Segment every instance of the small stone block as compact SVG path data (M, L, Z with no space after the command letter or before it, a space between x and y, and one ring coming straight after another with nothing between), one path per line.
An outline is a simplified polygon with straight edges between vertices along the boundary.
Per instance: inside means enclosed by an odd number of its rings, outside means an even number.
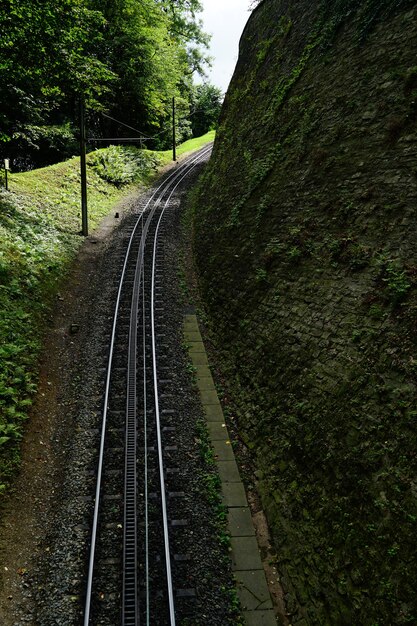
M222 483L222 502L228 507L247 507L248 505L244 488L241 482L237 483Z
M253 535L249 537L231 537L232 555L232 570L251 570L262 569L262 567L257 540Z
M213 405L220 404L218 399L217 392L212 390L204 390L200 392L202 405Z
M215 388L213 380L211 376L207 377L197 377L197 385L201 392L202 391L215 391Z
M239 571L235 572L235 576L237 584L239 598L243 610L265 610L273 608L271 599L265 576L264 570L257 570L253 571Z
M186 333L193 333L199 336L198 340L201 341L201 337L197 324L189 323L185 323L183 326L183 332Z
M255 610L253 611L243 611L243 615L244 621L246 626L277 626L277 623L274 612L273 610Z
M184 323L193 323L198 324L196 315L191 314L187 314L185 315L184 316Z
M219 401L217 404L209 405L204 405L204 409L206 416L207 422L219 422L224 423L224 417L222 409Z
M234 454L232 446L230 440L224 440L222 441L215 441L212 443L215 455L219 461L234 461Z
M236 462L233 460L228 460L224 461L217 461L217 467L222 483L236 483L241 481L240 475L238 469Z
M255 532L251 514L249 508L230 508L228 511L228 526L231 536L239 537L240 536L255 536Z
M211 377L211 372L209 366L199 365L197 369L197 379L209 377Z
M202 341L200 333L197 332L193 330L184 330L184 339L186 343L200 342Z
M229 439L229 434L226 426L224 422L207 422L207 428L211 441L222 440Z
M201 365L206 366L208 366L208 361L207 356L205 352L200 352L202 353L190 353L191 358L193 365L197 367Z
M189 343L189 350L190 354L203 353L205 353L205 349L204 345L202 341L195 341L197 342L193 342Z

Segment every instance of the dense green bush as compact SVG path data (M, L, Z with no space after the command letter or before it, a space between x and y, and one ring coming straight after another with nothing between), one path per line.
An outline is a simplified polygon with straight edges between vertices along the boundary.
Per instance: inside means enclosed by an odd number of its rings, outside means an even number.
M94 153L90 154L88 158L88 164L93 167L99 176L106 181L117 186L125 185L139 180L157 168L160 163L160 159L155 154L133 147L111 146L104 150L98 150Z

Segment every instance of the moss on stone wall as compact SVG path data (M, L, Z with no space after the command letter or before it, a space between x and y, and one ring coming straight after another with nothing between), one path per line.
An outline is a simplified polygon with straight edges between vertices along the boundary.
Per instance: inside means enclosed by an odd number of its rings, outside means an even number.
M195 206L195 249L203 293L222 358L242 435L252 451L261 475L259 486L273 531L293 623L379 625L417 623L416 583L417 470L417 247L417 89L415 53L417 46L417 10L414 2L335 2L323 13L323 2L302 0L265 0L255 11L243 34L238 65L227 95L211 163L202 178Z

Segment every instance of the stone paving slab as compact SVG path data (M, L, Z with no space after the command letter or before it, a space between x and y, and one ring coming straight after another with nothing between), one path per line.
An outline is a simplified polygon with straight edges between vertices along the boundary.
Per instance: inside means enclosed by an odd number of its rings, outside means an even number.
M201 339L201 338L198 326L196 323L189 322L185 322L187 323L184 323L184 333L193 333L198 334L199 338L200 341Z
M195 314L194 314L189 313L184 315L184 323L192 323L196 325L198 328L198 323L197 318Z
M198 325L196 315L185 315L184 320L184 335L195 370L197 384L206 418L207 428L215 456L218 470L222 485L221 490L222 502L227 507L228 521L228 528L231 538L232 568L236 578L237 590L243 611L243 616L246 626L276 626L276 621L261 560L251 514L229 436L220 402L215 388Z
M220 405L216 390L201 390L200 393L203 406L208 405Z
M220 403L213 405L206 405L203 407L205 412L207 421L208 423L213 422L217 422L224 423L224 416L221 408Z
M192 360L193 365L199 367L197 366L203 365L208 366L208 362L207 357L205 353L194 353L190 355Z
M224 483L222 486L222 499L223 503L228 507L247 507L247 500L244 488L242 483Z
M255 610L253 611L244 611L243 616L246 626L277 626L277 622L273 610Z
M259 551L259 547L255 536L250 536L246 537L231 537L232 557L232 569L236 571L239 570L263 570Z
M197 341L189 343L188 341L189 345L189 352L191 356L194 354L204 353L205 355L205 350L204 345L201 340L200 342Z
M234 452L230 440L217 440L212 442L212 446L216 457L219 461L234 461Z
M201 341L201 335L200 335L198 327L195 325L188 324L184 324L183 328L184 336L184 340L187 342L196 341L194 340Z
M216 391L215 388L213 380L211 376L207 377L197 377L197 385L200 391L204 391L208 390L212 391Z
M236 537L241 536L255 536L255 531L250 510L248 507L241 508L235 507L233 508L229 508L228 513L228 522L229 528L231 535Z
M184 330L184 338L186 343L198 342L201 341L201 336L199 332L194 329L192 326L190 330Z
M250 611L257 610L265 610L273 608L269 590L265 578L264 570L246 571L235 571L234 573L237 584L238 594L241 602L242 608Z
M241 481L241 479L237 465L235 459L227 461L218 461L217 466L222 483L237 483Z
M210 438L212 442L218 440L225 440L229 439L229 433L226 426L224 422L207 422L207 428Z
M210 377L211 377L211 371L209 367L209 366L200 365L198 368L198 370L196 373L197 380L201 378Z

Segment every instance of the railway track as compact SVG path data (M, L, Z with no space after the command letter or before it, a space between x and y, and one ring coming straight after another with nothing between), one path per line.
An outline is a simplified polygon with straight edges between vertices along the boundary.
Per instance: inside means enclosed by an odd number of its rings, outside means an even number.
M183 181L210 153L212 147L206 147L188 159L164 180L154 192L137 218L129 236L121 273L110 340L98 458L97 476L83 619L84 626L174 625L176 621L176 597L192 597L194 590L184 588L175 570L180 571L184 556L171 551L171 540L175 529L183 525L180 502L182 493L175 480L178 462L174 436L174 408L170 405L169 380L170 356L164 341L163 298L160 282L160 257L165 215L169 210Z

